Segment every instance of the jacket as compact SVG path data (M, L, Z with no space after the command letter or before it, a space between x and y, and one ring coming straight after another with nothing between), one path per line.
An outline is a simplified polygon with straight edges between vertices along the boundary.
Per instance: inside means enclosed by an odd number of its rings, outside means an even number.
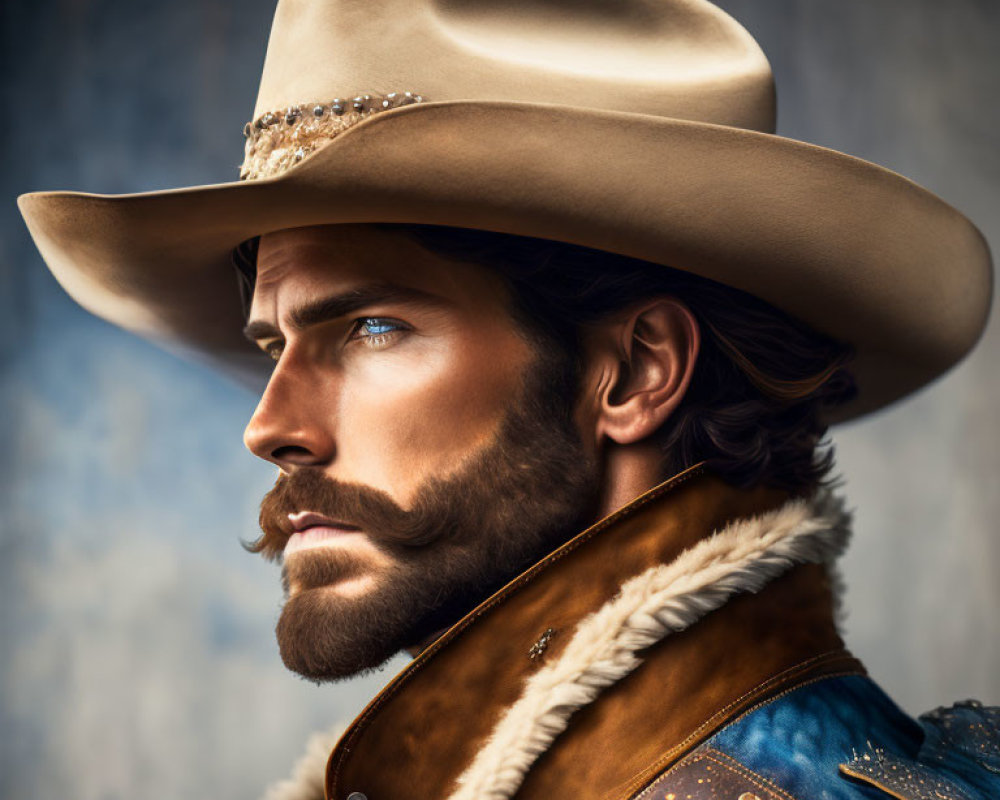
M372 700L329 753L321 781L331 800L553 800L858 800L866 798L981 800L1000 797L1000 710L968 702L914 720L897 707L845 648L836 627L838 584L834 563L850 537L850 514L828 489L800 499L774 488L737 489L696 465L654 488L549 554L463 618L418 656Z

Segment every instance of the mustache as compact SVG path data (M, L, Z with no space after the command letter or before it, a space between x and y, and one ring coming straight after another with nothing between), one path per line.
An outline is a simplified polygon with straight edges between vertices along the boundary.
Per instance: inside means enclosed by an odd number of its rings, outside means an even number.
M435 503L427 502L428 496L436 494L437 486L430 486L418 496L413 508L405 510L385 492L365 485L343 482L327 477L317 468L303 467L290 474L281 475L261 502L259 520L262 533L257 540L243 545L248 551L260 554L272 562L280 559L288 539L295 532L287 515L302 511L310 511L357 526L379 543L391 548L425 546L451 533L451 524L435 510Z

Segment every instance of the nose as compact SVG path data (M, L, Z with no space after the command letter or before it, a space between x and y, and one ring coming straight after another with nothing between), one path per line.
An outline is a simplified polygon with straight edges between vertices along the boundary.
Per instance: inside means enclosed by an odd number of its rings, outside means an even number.
M292 364L279 363L272 374L259 403L244 432L244 445L255 455L288 471L298 466L320 466L333 460L336 451L331 427L334 417L330 394L318 391L315 383L296 373Z

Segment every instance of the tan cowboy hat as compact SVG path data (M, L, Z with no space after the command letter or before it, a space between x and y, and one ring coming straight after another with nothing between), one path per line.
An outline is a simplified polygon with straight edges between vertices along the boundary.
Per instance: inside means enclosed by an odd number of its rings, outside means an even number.
M21 210L45 262L72 297L95 314L161 344L209 358L230 371L266 375L270 362L246 344L230 252L245 239L279 229L329 223L407 222L468 227L565 241L669 265L748 291L857 349L858 398L838 415L843 420L877 409L925 384L962 358L984 329L991 297L991 256L981 234L964 216L929 192L889 170L830 150L775 136L773 81L768 63L754 40L737 22L702 0L279 0L253 121L247 124L243 181L113 197L60 191L20 196Z

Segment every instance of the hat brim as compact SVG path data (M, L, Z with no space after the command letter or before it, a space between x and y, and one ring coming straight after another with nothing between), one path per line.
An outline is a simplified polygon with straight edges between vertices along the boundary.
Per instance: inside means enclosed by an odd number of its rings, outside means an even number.
M420 104L371 116L277 178L117 196L43 191L21 196L18 204L44 260L71 297L98 316L164 345L204 357L249 380L264 380L271 363L243 339L240 302L230 261L230 250L246 239L275 230L321 224L391 222L449 225L561 240L673 266L745 290L857 349L858 398L830 419L838 422L877 410L924 385L956 363L977 341L988 315L992 291L991 254L981 234L969 220L928 191L882 167L830 150L777 136L735 128L642 115L545 105L471 101Z

